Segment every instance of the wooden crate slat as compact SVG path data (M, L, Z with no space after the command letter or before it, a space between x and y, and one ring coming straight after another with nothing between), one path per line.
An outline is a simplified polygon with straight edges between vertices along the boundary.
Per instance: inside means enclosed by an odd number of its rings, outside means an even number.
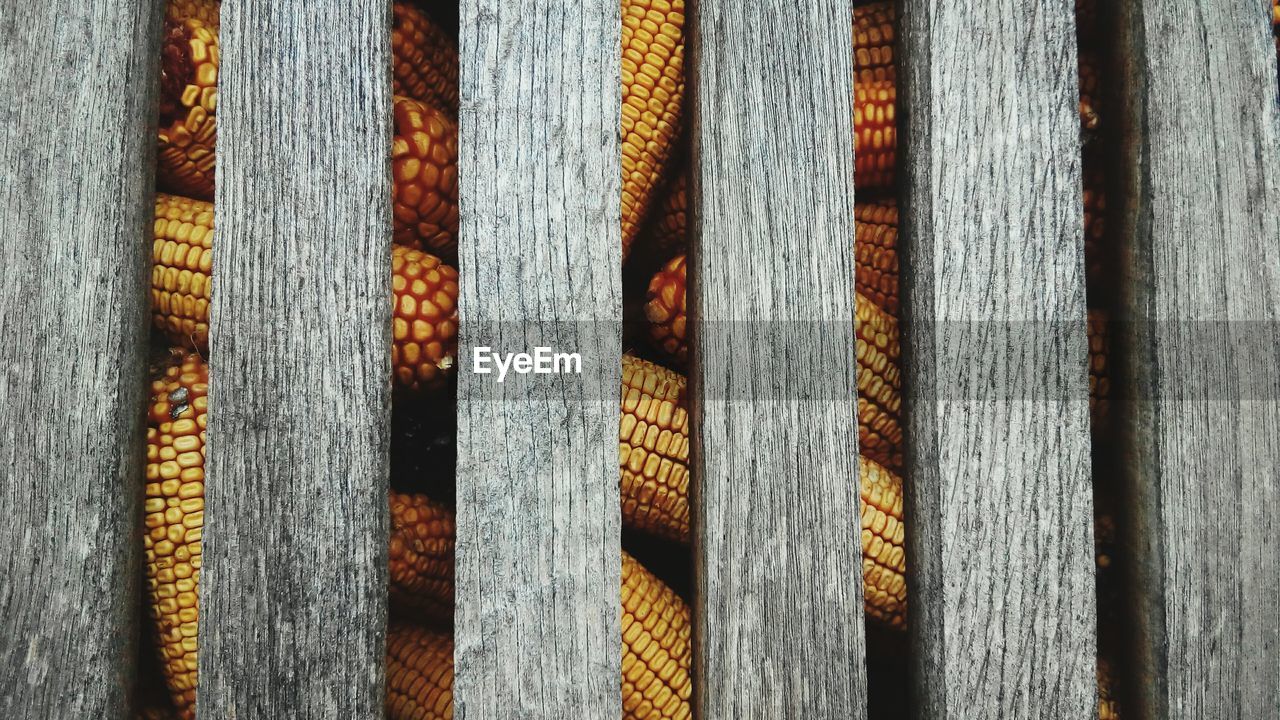
M1177 719L1216 716L1259 718L1280 716L1280 610L1280 552L1275 519L1280 513L1280 387L1276 368L1280 341L1280 115L1277 111L1277 74L1268 3L1210 3L1158 0L1118 6L1120 42L1132 59L1123 82L1124 184L1133 194L1122 210L1128 244L1121 263L1128 280L1119 341L1128 351L1118 393L1131 400L1126 415L1128 519L1119 526L1133 530L1125 543L1133 557L1134 611L1132 701L1139 716Z
M384 0L321 0L304 3L227 2L222 5L218 166L205 528L200 602L199 717L250 717L382 717L387 578L388 442L390 399L390 102L389 7Z
M903 137L904 347L908 437L907 490L908 562L917 716L930 718L1087 717L1095 713L1095 613L1080 161L1073 3L1063 0L1039 0L998 4L907 1L901 7L900 100Z
M0 717L125 717L135 672L144 454L141 417L145 390L149 229L153 212L154 113L161 4L148 0L113 3L6 2L0 12L0 88L6 107L0 127L0 351L0 587Z
M744 5L720 0L701 0L693 10L692 46L695 239L691 272L696 329L692 378L692 431L695 483L697 589L695 686L701 717L866 717L866 687L858 495L853 247L852 38L849 2Z
M488 0L462 0L461 11L460 203L461 207L457 577L456 715L467 720L508 718L619 717L621 713L620 542L618 445L621 364L620 99L620 9L617 0L545 0L521 5ZM581 375L507 375L504 381L472 372L473 352L480 345L501 353L532 352L537 345L582 355Z

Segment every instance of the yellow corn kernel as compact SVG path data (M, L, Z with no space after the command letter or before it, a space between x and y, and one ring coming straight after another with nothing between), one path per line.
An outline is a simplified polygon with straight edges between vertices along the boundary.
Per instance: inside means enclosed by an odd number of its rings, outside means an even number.
M219 68L219 46L216 26L211 27L194 15L183 20L166 20L161 50L161 83L160 126L158 134L157 177L161 190L204 200L212 200L214 191L217 96L217 80Z
M855 82L854 112L855 178L856 189L863 190L889 188L893 186L896 158L896 122L895 118L896 90L893 80L881 80L868 82Z
M648 287L645 314L649 324L649 333L653 344L681 366L687 362L686 267L686 255L680 254L668 261L652 278Z
M655 192L664 176L680 128L685 79L683 71L684 47L684 0L622 0L621 76L622 84L621 134L622 166L621 230L624 261L648 211Z
M678 373L630 355L624 355L622 362L621 415L619 430L619 455L622 520L626 526L668 538L688 542L690 519L688 496L689 484L689 431L686 404L687 380Z
M174 342L189 348L204 350L208 345L208 331L214 227L214 211L212 203L158 192L156 199L153 239L151 286L151 307L154 326Z
M394 97L394 134L392 148L393 196L393 240L397 244L451 258L457 250L458 217L457 124L442 110L406 97Z
M868 82L884 80L893 81L895 77L893 48L895 35L894 26L895 15L893 2L877 2L855 7L853 11L853 40L855 80L862 82Z
M899 309L899 265L897 249L898 223L898 208L893 200L874 203L859 203L855 205L855 231L856 287L859 292L890 315L897 316Z
M456 119L458 108L458 50L456 41L412 2L397 0L393 3L392 50L392 89L394 95L407 97L436 107Z

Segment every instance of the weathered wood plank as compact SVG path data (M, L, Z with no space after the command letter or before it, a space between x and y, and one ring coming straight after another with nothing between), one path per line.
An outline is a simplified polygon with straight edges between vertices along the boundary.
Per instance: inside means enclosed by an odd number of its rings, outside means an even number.
M620 530L617 450L621 364L620 103L620 8L617 0L544 0L519 5L491 0L462 0L461 11L460 206L460 374L458 394L456 689L457 716L468 720L505 718L620 717ZM481 345L500 353L532 352L536 345L582 354L582 375L507 375L504 381L471 372L474 349Z
M1280 716L1280 547L1275 522L1280 512L1280 384L1276 371L1280 340L1280 115L1277 111L1277 73L1267 2L1214 3L1191 0L1153 0L1118 4L1121 52L1131 58L1122 81L1123 157L1127 203L1120 207L1124 237L1133 238L1122 254L1125 274L1122 387L1128 504L1128 552L1132 555L1134 647L1132 703L1139 718L1268 718Z
M693 315L699 324L694 350L691 430L697 487L697 597L695 679L701 717L865 717L866 694L858 507L853 244L852 41L850 3L840 0L806 4L771 2L748 6L721 0L703 0L695 5L692 30L694 181Z
M31 2L0 2L0 171L0 379L0 659L0 717L126 717L134 672L141 542L142 420L146 364L148 236L152 213L160 2Z
M1073 4L1068 0L1029 0L995 3L907 1L902 6L900 68L904 157L904 369L909 433L907 483L908 551L917 716L931 718L1090 717L1095 711L1095 620L1080 166Z
M217 211L211 334L207 501L201 589L198 716L382 718L386 601L388 442L390 398L390 103L389 8L385 0L322 0L304 3L227 2L222 5Z

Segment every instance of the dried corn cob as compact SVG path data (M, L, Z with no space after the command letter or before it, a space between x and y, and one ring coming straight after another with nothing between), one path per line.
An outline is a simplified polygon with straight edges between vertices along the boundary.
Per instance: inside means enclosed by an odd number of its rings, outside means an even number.
M689 607L669 588L624 551L622 557L622 693L623 717L629 720L684 720L691 717L691 616Z
M397 244L450 257L456 253L458 225L457 151L457 126L444 111L406 97L394 97L394 118L395 134L392 145L393 193L393 239Z
M213 232L213 203L157 193L153 237L151 304L154 325L173 341L189 348L207 348Z
M453 682L454 676L453 641L450 636L417 626L403 624L391 626L388 631L386 677L387 692L386 707L388 720L453 720Z
M691 617L689 607L657 578L624 552L622 556L621 585L622 670L621 681L624 720L683 720L691 717ZM449 637L421 628L402 626L391 628L388 639L387 708L389 720L450 720L453 716L453 643Z
M856 317L859 441L860 453L896 472L902 468L902 431L900 422L901 386L899 359L899 334L897 320L886 313L869 300L858 293L855 308Z
M433 619L443 621L451 619L454 605L454 555L456 526L453 512L423 495L402 493L392 490L390 494L391 516L391 530L389 548L390 599L393 604L420 612Z
M219 2L215 0L167 0L165 10L165 19L172 22L181 23L188 19L195 19L201 22L215 34L219 31Z
M457 271L430 254L401 246L394 246L392 255L393 323L392 368L398 387L412 391L440 389L455 365L458 324L457 312L458 284Z
M854 111L856 187L861 190L892 187L894 181L896 146L896 125L895 116L896 88L891 80L855 83Z
M855 205L855 229L856 284L858 292L890 314L896 316L899 309L899 265L896 247L897 241L898 210L895 202L891 200L878 203L859 203Z
M167 20L162 44L160 126L158 136L157 175L160 188L179 194L209 200L213 199L215 156L217 91L219 49L216 29L193 16L181 21Z
M859 457L859 489L861 513L861 529L864 607L866 616L895 629L906 629L907 591L905 577L905 534L902 479L868 458Z
M686 308L686 257L683 253L671 259L654 275L649 284L645 312L649 325L651 341L680 365L687 363Z
M1090 408L1095 431L1104 424L1109 415L1109 404L1110 392L1108 367L1109 341L1107 330L1107 315L1104 310L1093 309L1088 312L1087 332L1089 347L1089 366Z
M425 13L406 0L398 0L393 4L392 49L392 90L394 95L408 97L431 105L448 113L449 117L456 118L458 110L458 54L457 43Z
M630 355L623 355L621 417L619 432L619 462L621 477L622 519L627 526L676 540L688 542L690 522L688 498L689 474L688 464L689 441L686 401L686 379L680 374Z
M667 188L653 226L652 239L655 254L661 258L666 258L678 253L684 253L687 249L687 224L688 220L687 189L689 167L685 164L680 167Z
M652 201L652 197L666 170L680 124L684 86L683 62L684 48L684 0L622 0L622 113L622 237L624 262Z
M204 503L204 457L208 383L208 367L199 355L176 353L167 365L159 369L151 385L152 396L148 415L144 550L146 558L146 590L148 607L166 681L176 709L182 718L194 718L197 659L197 589L201 564L201 539Z
M853 11L853 38L855 81L864 83L884 80L891 81L895 80L894 57L894 27L895 15L893 2L877 2L855 7Z
M1101 92L1101 83L1097 58L1093 51L1081 50L1078 56L1078 74L1080 98L1079 103L1080 122L1082 131L1096 131L1101 123L1100 106Z

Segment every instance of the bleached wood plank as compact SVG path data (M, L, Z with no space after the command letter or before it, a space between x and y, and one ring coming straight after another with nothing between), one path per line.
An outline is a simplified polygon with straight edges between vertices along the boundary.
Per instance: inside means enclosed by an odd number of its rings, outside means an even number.
M0 668L0 717L126 717L136 652L144 449L141 417L145 383L149 233L152 211L160 4L151 0L31 3L7 0L0 7L0 169L0 467Z
M908 435L907 489L908 563L917 716L930 718L1091 717L1095 712L1095 617L1082 217L1074 8L1070 0L1020 0L1002 3L906 1L902 7L900 67L904 192L904 378Z
M270 3L227 1L221 6L221 60L218 155L205 527L201 584L198 714L202 718L342 717L375 719L383 716L387 569L391 309L390 264L390 9L386 0L322 0Z

